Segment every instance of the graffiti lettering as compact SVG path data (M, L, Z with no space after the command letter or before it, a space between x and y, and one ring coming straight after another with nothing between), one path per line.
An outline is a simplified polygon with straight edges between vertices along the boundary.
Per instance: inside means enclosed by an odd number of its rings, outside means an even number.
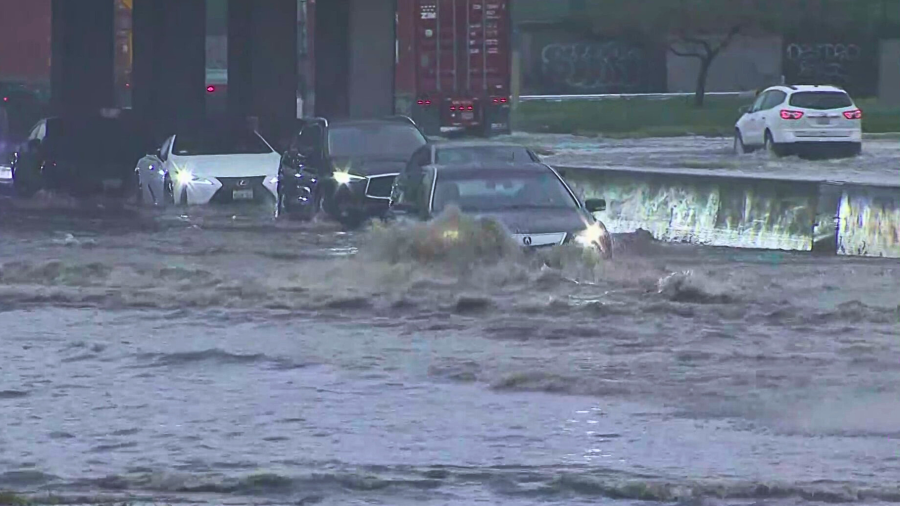
M855 44L835 43L792 43L786 47L786 59L793 67L794 78L805 83L814 84L832 84L845 85L853 76L852 68L863 56L861 47Z
M566 89L579 92L608 93L635 91L643 85L642 65L645 59L644 51L637 47L616 41L603 42L573 43L556 43L545 46L542 51L542 75L545 85L557 89Z

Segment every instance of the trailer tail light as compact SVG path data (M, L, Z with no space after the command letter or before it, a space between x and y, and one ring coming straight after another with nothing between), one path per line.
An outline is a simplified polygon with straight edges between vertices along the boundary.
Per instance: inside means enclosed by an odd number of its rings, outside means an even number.
M781 118L787 120L798 120L804 117L804 113L800 111L785 110L781 110L780 113Z
M492 99L492 103L495 104L499 105L500 104L504 104L508 103L508 98L506 97L493 97Z
M421 99L417 101L417 104L420 105L427 106L432 104L431 100L425 99Z
M845 111L843 114L846 119L851 120L861 120L862 118L862 111L858 109L851 111Z

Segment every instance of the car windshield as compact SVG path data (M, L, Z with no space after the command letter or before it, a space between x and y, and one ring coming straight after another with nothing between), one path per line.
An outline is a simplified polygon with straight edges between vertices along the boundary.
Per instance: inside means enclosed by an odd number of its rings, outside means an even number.
M328 146L331 156L338 157L392 158L406 160L419 148L427 143L426 139L417 129L410 125L396 124L373 124L369 125L359 124L357 125L337 125L330 127L328 135Z
M176 136L172 152L178 156L228 155L249 154L263 154L272 153L272 149L264 142L260 136L251 130L243 129L206 129L202 128L188 132L180 133Z
M551 171L521 170L493 170L488 169L475 171L438 173L431 211L437 213L450 205L455 205L465 212L497 211L509 209L563 209L578 208L577 203L559 179Z
M819 110L836 109L850 107L854 104L851 99L845 92L832 92L819 91L815 92L801 92L793 94L790 99L790 105L795 107L802 108Z
M462 147L445 147L439 148L436 152L436 163L449 165L454 164L464 164L482 161L528 163L533 161L527 149L520 146L464 146Z
M54 118L47 121L46 136L42 144L45 151L52 156L68 158L99 160L123 160L138 159L146 153L147 140L133 124L123 120L103 118Z

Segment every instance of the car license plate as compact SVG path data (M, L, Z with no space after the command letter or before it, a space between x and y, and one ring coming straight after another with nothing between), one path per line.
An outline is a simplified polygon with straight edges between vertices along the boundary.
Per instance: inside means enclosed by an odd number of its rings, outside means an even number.
M464 120L473 120L474 118L474 113L470 112L464 112L463 114L462 112L461 118Z
M831 120L827 117L820 117L819 119L818 117L816 123L819 125L829 125Z
M252 189L245 190L233 190L233 200L251 200L255 197Z

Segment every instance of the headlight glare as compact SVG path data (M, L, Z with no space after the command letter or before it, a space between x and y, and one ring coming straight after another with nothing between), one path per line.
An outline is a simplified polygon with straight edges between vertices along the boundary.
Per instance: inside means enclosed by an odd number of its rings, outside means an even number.
M352 181L358 180L365 179L364 177L355 175L348 172L340 171L336 171L333 176L336 182L342 185L348 184Z

